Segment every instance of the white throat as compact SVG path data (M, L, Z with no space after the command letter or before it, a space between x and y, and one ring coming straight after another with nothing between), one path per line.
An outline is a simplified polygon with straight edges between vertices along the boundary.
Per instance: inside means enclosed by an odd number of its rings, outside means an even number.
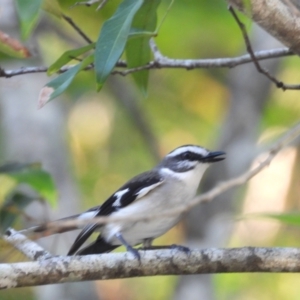
M196 194L197 189L205 171L206 171L209 166L209 164L205 163L206 164L199 163L194 169L184 172L175 172L168 168L162 168L161 170L162 174L166 174L166 175L174 177L185 184L186 188L190 189L191 192Z

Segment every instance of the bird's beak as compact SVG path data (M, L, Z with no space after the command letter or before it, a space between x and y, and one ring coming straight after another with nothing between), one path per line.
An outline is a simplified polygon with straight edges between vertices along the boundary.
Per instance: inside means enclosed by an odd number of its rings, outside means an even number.
M207 156L203 158L203 161L209 163L217 162L225 159L225 155L226 153L222 151L216 151L214 152L210 152Z

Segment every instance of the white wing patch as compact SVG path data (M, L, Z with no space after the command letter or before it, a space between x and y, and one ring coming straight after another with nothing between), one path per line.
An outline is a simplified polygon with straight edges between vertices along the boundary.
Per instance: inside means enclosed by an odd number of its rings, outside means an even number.
M129 190L129 188L128 188L124 190L121 190L115 193L114 196L115 198L116 196L116 199L113 204L112 206L117 207L121 206L121 200L124 194L126 194Z
M187 145L189 146L185 146L179 147L172 151L166 156L169 157L174 157L181 154L186 152L188 151L199 154L203 156L204 156L208 155L209 151L206 149L202 147L194 145Z
M155 188L163 183L163 179L162 181L158 181L160 182L154 184L150 186L148 186L142 189L136 194L137 196L136 200L137 199L138 199L144 196L152 190L155 189Z

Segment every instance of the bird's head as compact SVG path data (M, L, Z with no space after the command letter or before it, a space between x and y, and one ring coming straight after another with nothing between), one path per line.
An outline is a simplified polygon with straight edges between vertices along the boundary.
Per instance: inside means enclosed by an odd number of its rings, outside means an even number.
M194 145L184 145L175 149L166 155L159 165L159 167L163 168L167 168L175 172L181 173L189 171L194 169L199 166L201 169L205 169L212 163L220 161L225 159L225 152L219 151L210 151L200 146Z

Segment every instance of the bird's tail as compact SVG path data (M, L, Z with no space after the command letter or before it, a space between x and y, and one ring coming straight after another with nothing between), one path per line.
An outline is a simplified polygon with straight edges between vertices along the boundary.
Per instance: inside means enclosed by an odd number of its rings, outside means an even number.
M95 242L94 242L83 248L77 252L76 255L82 255L97 254L110 252L114 250L116 248L120 246L118 245L112 245L108 243L103 239L101 235L99 235ZM69 251L68 255L72 255L76 253L71 253Z

